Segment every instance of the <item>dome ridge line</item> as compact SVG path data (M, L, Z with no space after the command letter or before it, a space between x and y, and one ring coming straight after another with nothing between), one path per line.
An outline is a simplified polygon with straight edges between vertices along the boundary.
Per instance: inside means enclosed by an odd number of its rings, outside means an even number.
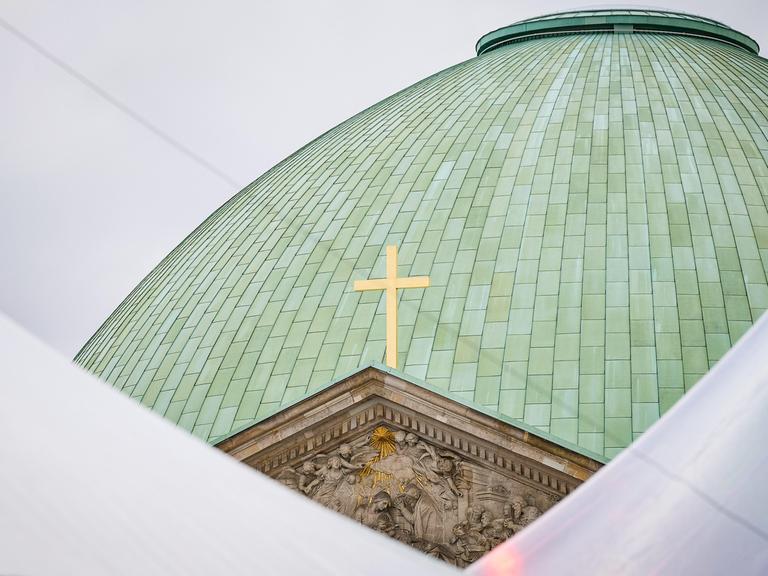
M514 42L554 35L598 33L662 33L701 37L719 41L744 49L754 54L759 54L759 45L754 39L718 21L690 14L657 10L608 10L583 10L549 14L523 20L487 33L478 40L475 47L478 56Z

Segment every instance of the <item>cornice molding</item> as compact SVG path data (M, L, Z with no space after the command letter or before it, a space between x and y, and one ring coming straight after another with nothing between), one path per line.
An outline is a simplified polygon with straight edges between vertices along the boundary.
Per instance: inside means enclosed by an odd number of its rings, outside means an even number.
M505 475L551 494L567 495L600 468L600 462L473 409L394 375L373 367L369 367L217 444L218 449L271 476L286 466L295 466L314 454L330 452L350 438L372 430L380 424L415 433L437 445L455 452L467 460L492 468Z

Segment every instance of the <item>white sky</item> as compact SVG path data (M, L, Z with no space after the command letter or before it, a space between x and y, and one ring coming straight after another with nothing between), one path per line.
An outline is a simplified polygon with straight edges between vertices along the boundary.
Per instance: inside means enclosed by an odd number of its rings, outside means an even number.
M520 19L556 11L617 4L556 0L390 0L386 3L340 0L290 2L231 0L135 0L131 2L0 0L0 221L0 308L54 347L72 356L127 294L175 245L220 204L276 163L329 128L391 94L439 70L474 56L474 44L482 34ZM765 0L668 0L664 7L717 19L753 37L768 50ZM227 176L219 177L137 121L142 119ZM88 86L24 42L13 29L92 84ZM105 93L134 113L134 118L105 97Z

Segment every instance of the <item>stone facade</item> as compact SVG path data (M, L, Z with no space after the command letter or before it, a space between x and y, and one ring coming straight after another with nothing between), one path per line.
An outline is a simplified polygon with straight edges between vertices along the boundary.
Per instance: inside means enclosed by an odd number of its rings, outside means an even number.
M470 564L499 543L523 529L597 470L600 463L449 399L440 394L376 368L367 368L348 378L218 444L221 449L323 505L344 514L373 529L460 567Z

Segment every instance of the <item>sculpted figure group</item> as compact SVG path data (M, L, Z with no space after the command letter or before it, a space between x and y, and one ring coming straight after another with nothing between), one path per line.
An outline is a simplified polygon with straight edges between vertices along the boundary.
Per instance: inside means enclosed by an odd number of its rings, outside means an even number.
M490 512L480 505L471 505L467 508L465 520L455 525L452 531L451 543L455 546L457 565L465 566L480 558L483 554L513 535L532 522L541 515L541 511L533 504L529 504L520 496L514 496L511 502L504 504L502 516L494 519Z
M298 470L287 468L277 476L283 483L301 492L320 503L339 512L349 515L354 511L356 495L355 488L358 478L356 473L363 469L363 465L351 463L351 459L353 447L349 444L342 444L339 448L338 453L330 456L320 454L310 460L305 461Z
M512 496L503 505L503 513L496 518L491 510L474 501L471 486L462 473L463 460L455 453L437 448L425 442L413 433L393 432L383 429L390 434L387 450L376 449L369 438L362 438L357 444L342 444L334 454L318 454L306 461L297 469L286 467L277 476L282 482L324 505L424 552L459 566L466 566L537 518L542 512L536 504L518 495Z

